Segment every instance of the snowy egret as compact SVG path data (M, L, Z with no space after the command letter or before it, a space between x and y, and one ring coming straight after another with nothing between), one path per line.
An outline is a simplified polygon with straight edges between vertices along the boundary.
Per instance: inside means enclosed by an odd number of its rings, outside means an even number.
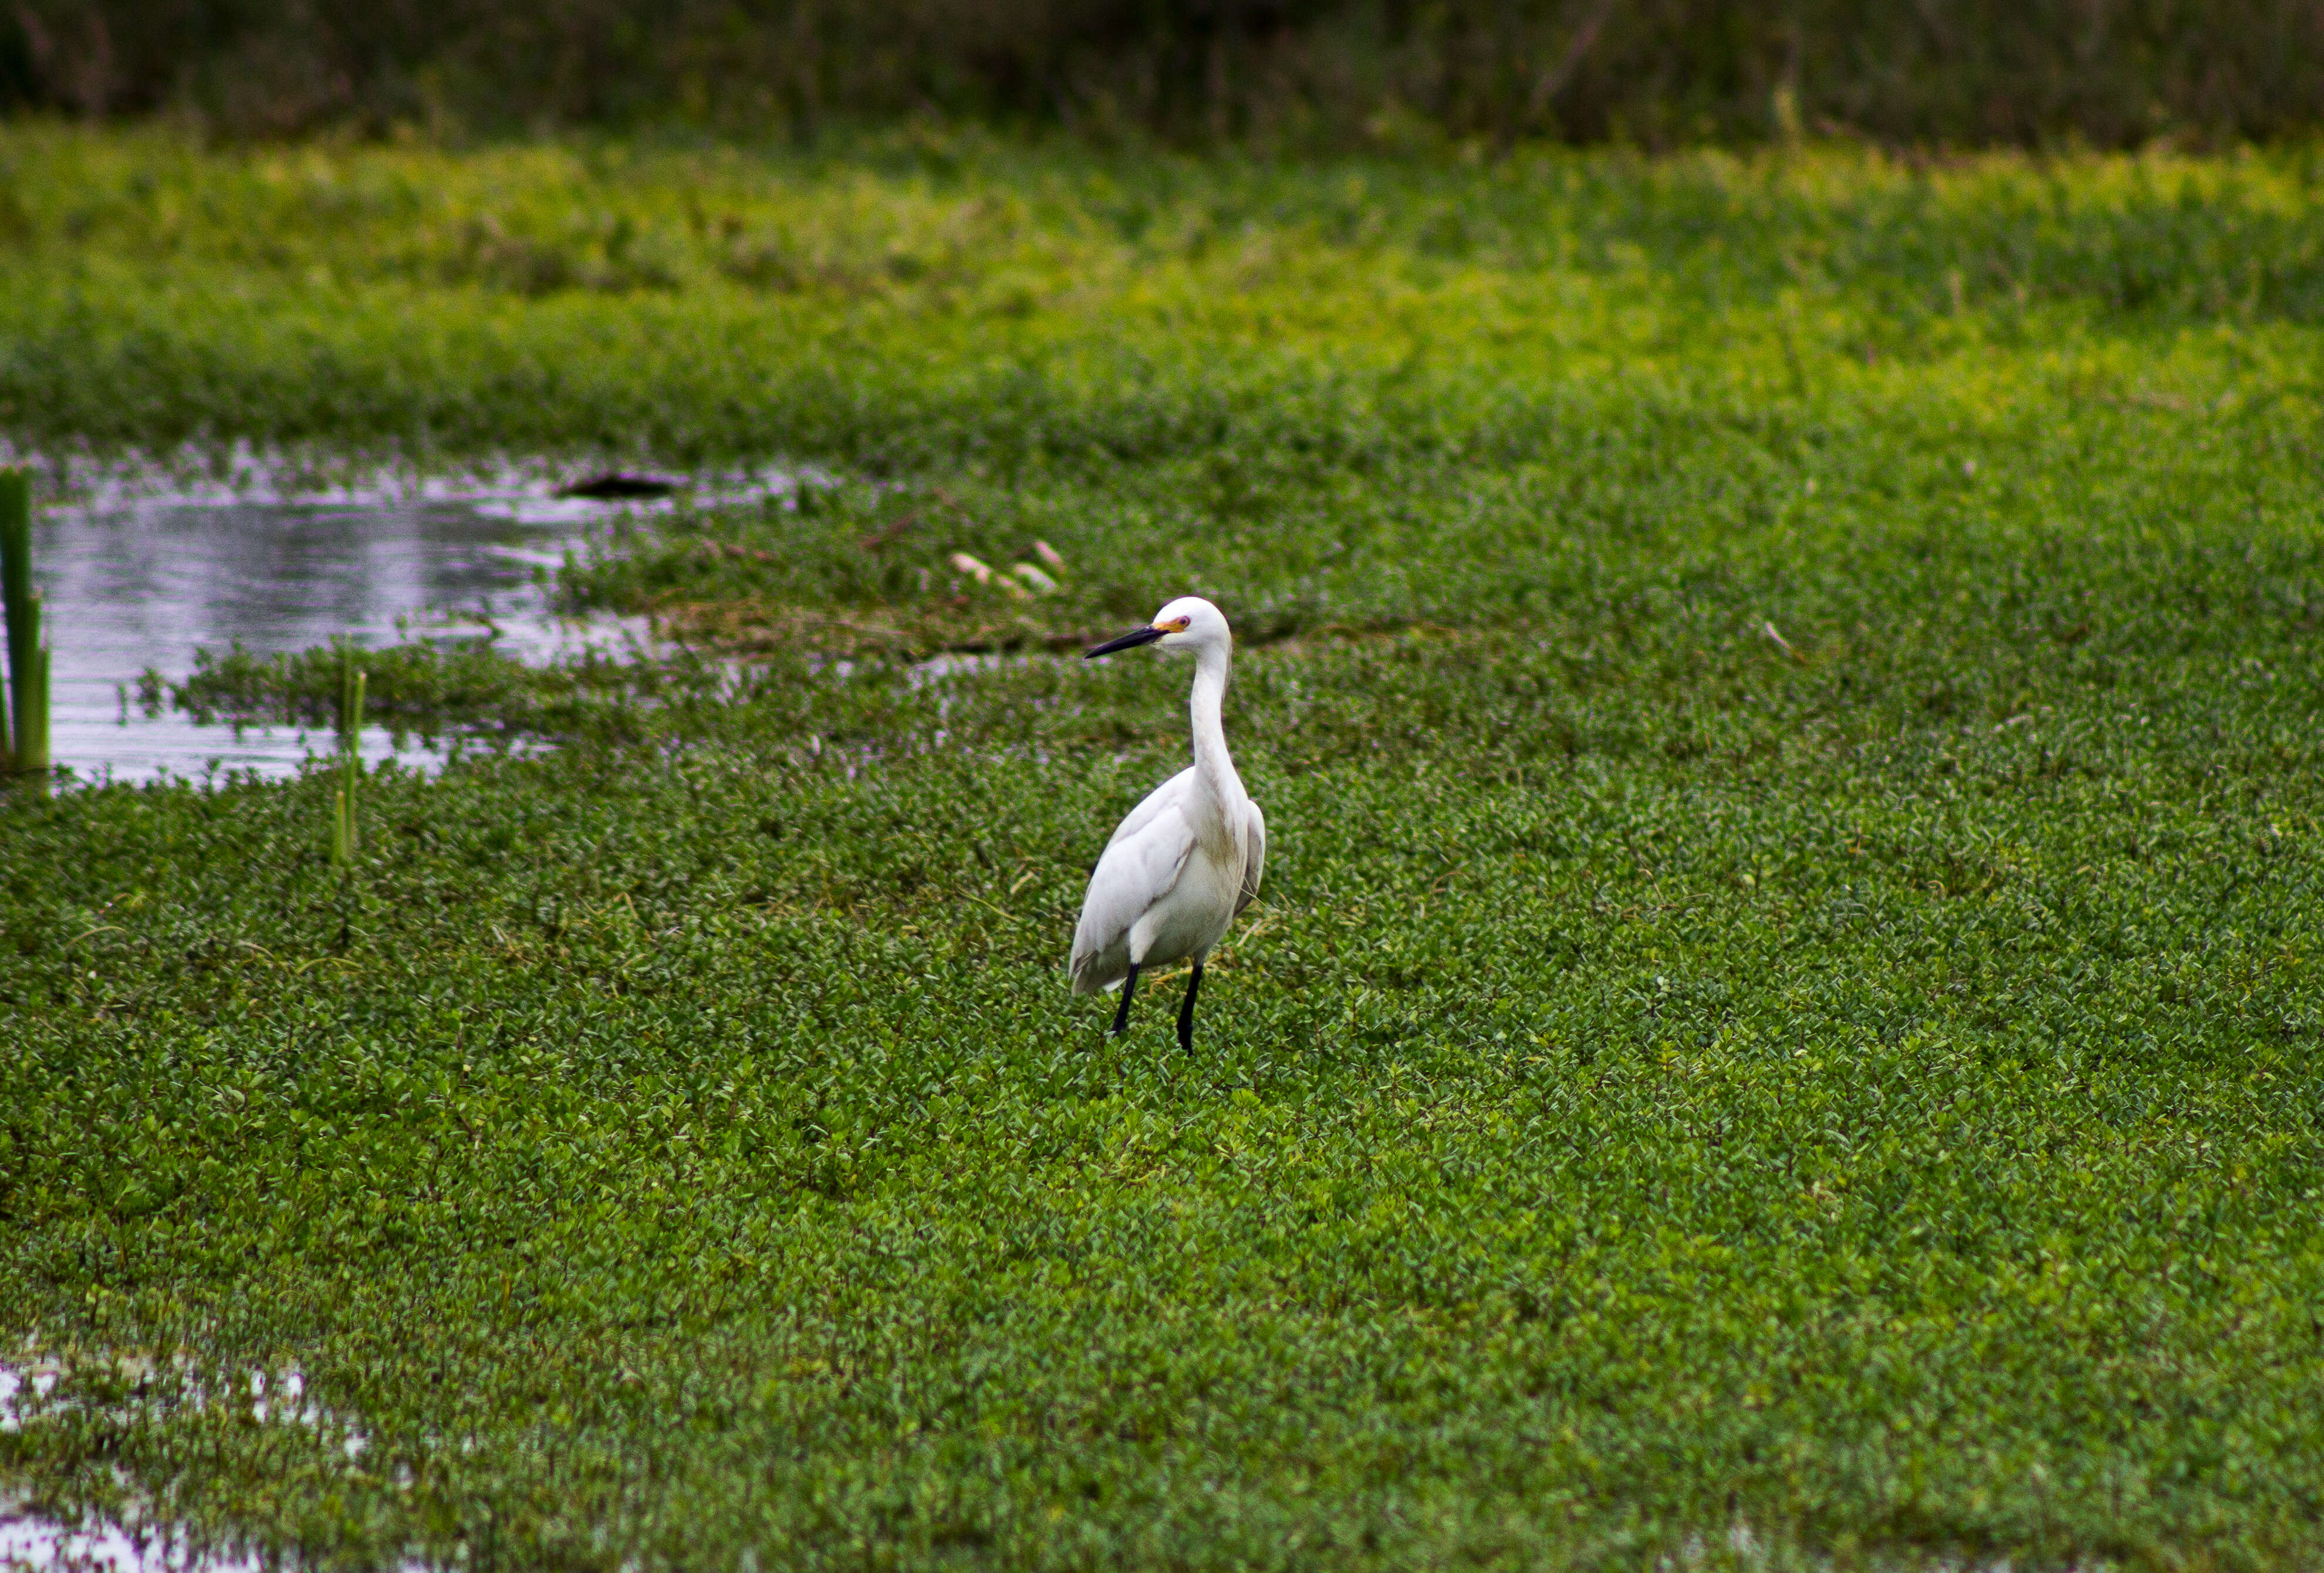
M1229 754L1221 717L1231 647L1231 633L1222 614L1207 600L1188 596L1165 605L1149 625L1091 649L1089 658L1147 644L1192 651L1197 660L1190 702L1194 763L1152 791L1118 827L1093 874L1074 939L1070 969L1075 994L1094 993L1120 983L1122 994L1111 1031L1125 1032L1137 977L1142 969L1191 958L1194 967L1179 1012L1178 1034L1182 1049L1192 1047L1194 1013L1205 958L1259 889L1266 848L1265 818L1246 793Z

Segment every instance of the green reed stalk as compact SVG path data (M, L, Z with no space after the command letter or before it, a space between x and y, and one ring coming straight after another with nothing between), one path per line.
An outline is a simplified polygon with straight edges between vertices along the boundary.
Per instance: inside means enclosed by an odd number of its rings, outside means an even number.
M44 783L50 764L48 652L42 641L42 603L32 586L30 477L21 468L0 469L0 608L5 610L9 689L6 721L0 723L0 754L10 769Z
M356 809L357 786L361 777L360 743L367 675L349 663L344 670L339 710L339 726L343 752L340 785L335 795L331 835L331 865L343 868L351 865L357 846Z
M17 767L35 793L46 793L51 773L51 652L47 644L36 638L32 655L26 717L18 738ZM32 599L32 622L37 634L42 606L42 598L36 595Z

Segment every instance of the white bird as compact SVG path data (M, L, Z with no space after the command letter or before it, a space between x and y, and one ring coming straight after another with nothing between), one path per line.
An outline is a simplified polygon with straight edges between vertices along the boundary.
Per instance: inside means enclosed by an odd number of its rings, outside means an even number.
M1117 828L1092 876L1074 939L1070 969L1075 994L1094 993L1120 983L1122 994L1111 1031L1125 1032L1137 977L1144 968L1191 958L1194 966L1177 1019L1180 1045L1191 1050L1194 1006L1205 958L1259 889L1266 850L1265 818L1245 791L1229 754L1221 718L1232 641L1224 615L1207 600L1188 596L1165 605L1149 625L1091 649L1089 658L1146 644L1192 651L1197 660L1190 702L1194 763L1151 792Z

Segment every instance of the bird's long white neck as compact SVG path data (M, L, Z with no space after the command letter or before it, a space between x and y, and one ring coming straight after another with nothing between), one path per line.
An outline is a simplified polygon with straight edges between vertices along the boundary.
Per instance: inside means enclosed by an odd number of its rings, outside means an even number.
M1213 822L1197 828L1199 834L1214 835L1229 845L1237 842L1245 793L1230 755L1222 726L1222 701L1227 684L1229 656L1225 650L1206 648L1200 651L1190 699L1193 744L1201 812Z

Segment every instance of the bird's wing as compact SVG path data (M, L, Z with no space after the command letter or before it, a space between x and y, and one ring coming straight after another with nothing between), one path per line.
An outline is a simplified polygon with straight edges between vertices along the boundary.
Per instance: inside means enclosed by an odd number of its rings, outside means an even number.
M1247 847L1244 871L1236 911L1238 915L1255 899L1262 881L1267 843L1267 831L1263 814L1256 802L1246 800Z
M1115 844L1138 835L1166 809L1177 807L1194 786L1195 769L1190 766L1155 789L1130 811L1118 826L1108 844L1109 850Z
M1164 784L1136 808L1116 832L1093 873L1074 935L1070 966L1078 991L1093 990L1116 980L1128 958L1111 954L1125 947L1130 927L1175 885L1194 846L1194 832L1182 802L1192 778L1191 770Z

